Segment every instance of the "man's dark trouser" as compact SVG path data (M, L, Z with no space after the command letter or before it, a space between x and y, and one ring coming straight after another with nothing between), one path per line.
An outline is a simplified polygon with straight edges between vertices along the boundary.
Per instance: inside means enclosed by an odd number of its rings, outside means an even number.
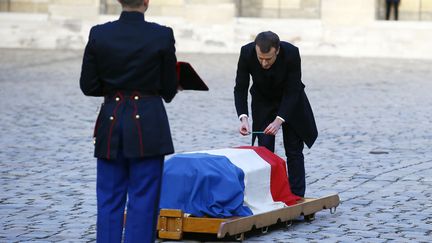
M304 197L306 187L305 176L304 158L303 153L304 143L292 128L288 124L284 123L282 126L284 146L287 159L287 164L289 181L291 190L295 195L299 196ZM268 135L262 134L258 134L258 145L263 146L270 150L270 151L274 152L275 142L275 136Z
M386 20L389 20L390 18L391 7L393 6L394 10L394 16L395 20L398 20L398 9L400 2L401 1L387 0L386 1Z
M159 212L159 204L164 158L164 156L158 156L139 159L131 159L123 158L121 151L116 160L111 160L97 159L97 242L106 243L118 243L122 242L123 223L126 200L127 196L127 212L124 241L126 243L154 243L156 236L156 229L157 219Z

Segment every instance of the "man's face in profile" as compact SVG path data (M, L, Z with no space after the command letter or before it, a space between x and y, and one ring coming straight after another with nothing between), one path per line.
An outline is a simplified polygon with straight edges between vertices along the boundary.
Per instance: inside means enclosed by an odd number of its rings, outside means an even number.
M257 57L263 69L269 69L275 62L276 61L279 50L275 50L277 49L273 47L272 46L269 52L265 53L261 52L261 51L258 45L255 46L256 49Z

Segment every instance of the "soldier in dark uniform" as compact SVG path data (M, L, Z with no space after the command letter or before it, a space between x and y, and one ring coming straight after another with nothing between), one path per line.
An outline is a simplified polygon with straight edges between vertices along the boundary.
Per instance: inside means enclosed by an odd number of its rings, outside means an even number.
M119 0L123 8L119 20L92 27L84 54L80 82L81 89L86 96L104 97L104 102L96 122L94 135L95 139L95 150L94 154L97 159L97 242L121 242L125 207L127 202L127 216L124 236L125 242L155 242L156 230L164 156L174 152L167 116L162 99L170 103L177 91L175 42L172 29L145 21L144 14L148 7L149 0Z
M252 132L264 132L264 134L252 133L252 145L258 137L258 146L264 146L273 152L275 144L275 136L281 126L283 131L283 138L288 170L289 180L292 192L299 196L304 197L306 185L305 180L304 158L303 154L304 142L310 148L316 139L318 134L312 110L304 90L304 85L301 80L301 62L298 48L287 42L281 42L275 33L269 31L260 33L253 42L242 47L238 63L236 82L234 90L235 106L241 123L239 131L243 136L251 133L248 120L248 104L247 99L250 80L251 75L253 83L250 89L253 126Z

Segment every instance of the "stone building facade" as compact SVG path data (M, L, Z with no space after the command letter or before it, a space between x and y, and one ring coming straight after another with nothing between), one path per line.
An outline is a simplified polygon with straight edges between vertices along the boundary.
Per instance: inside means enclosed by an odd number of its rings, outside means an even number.
M151 6L146 16L147 20L173 27L176 40L176 49L181 52L237 53L242 45L253 40L260 31L271 30L279 34L280 38L298 46L304 55L317 55L412 58L432 59L432 50L429 43L432 38L432 0L401 0L399 21L383 21L385 14L385 0L207 0L151 0ZM116 0L0 0L0 48L82 49L87 41L89 30L93 25L117 19L121 8Z
M180 16L191 13L203 11L203 13L208 14L208 8L216 11L209 11L215 14L221 14L227 17L252 17L275 18L288 18L311 19L321 18L321 13L322 5L324 0L220 0L216 1L212 0L152 0L151 14L157 16ZM18 12L41 13L59 14L82 15L86 17L98 14L117 14L122 10L117 0L0 0L0 12ZM400 7L400 20L419 21L428 21L432 20L432 0L402 0ZM379 20L385 18L385 0L375 0L374 12L375 18ZM351 1L344 1L343 5L349 5Z

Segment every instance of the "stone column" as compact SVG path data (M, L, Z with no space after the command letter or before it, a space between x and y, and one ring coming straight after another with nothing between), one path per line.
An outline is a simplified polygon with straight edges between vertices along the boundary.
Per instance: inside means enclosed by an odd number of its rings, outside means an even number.
M100 0L49 0L50 2L48 7L48 11L49 15L53 18L66 18L86 20L87 19L96 19L99 15L99 8Z
M160 0L158 1L150 1L150 5L148 13L149 16L158 16L181 17L189 21L192 21L198 23L207 23L218 24L232 22L236 14L236 6L234 0L221 0L217 1L211 0Z
M321 0L321 18L323 27L322 38L320 45L320 48L323 53L329 53L346 56L365 56L364 52L373 53L377 52L381 47L376 44L376 40L377 36L372 31L376 18L375 0Z
M162 16L179 17L184 15L186 0L152 0L154 1L150 1L150 5L148 10L146 14L148 15L155 16Z
M47 12L47 8L50 0L11 0L7 1L0 1L0 4L2 11L18 12L37 13L45 13Z
M375 0L321 0L321 18L324 25L335 26L350 26L367 25L374 21L376 17Z
M432 0L422 0L421 11L420 19L423 20L431 21L432 19Z
M232 23L236 15L236 6L233 2L213 1L213 3L191 3L187 4L184 16L187 20L194 22L200 23L215 24L223 24Z
M416 21L421 19L421 14L420 16L421 9L427 6L428 2L429 1L423 0L418 0L414 1L402 0L400 4L399 11L399 20L407 20ZM394 14L392 9L391 15L391 19L392 21L394 17L393 14Z

